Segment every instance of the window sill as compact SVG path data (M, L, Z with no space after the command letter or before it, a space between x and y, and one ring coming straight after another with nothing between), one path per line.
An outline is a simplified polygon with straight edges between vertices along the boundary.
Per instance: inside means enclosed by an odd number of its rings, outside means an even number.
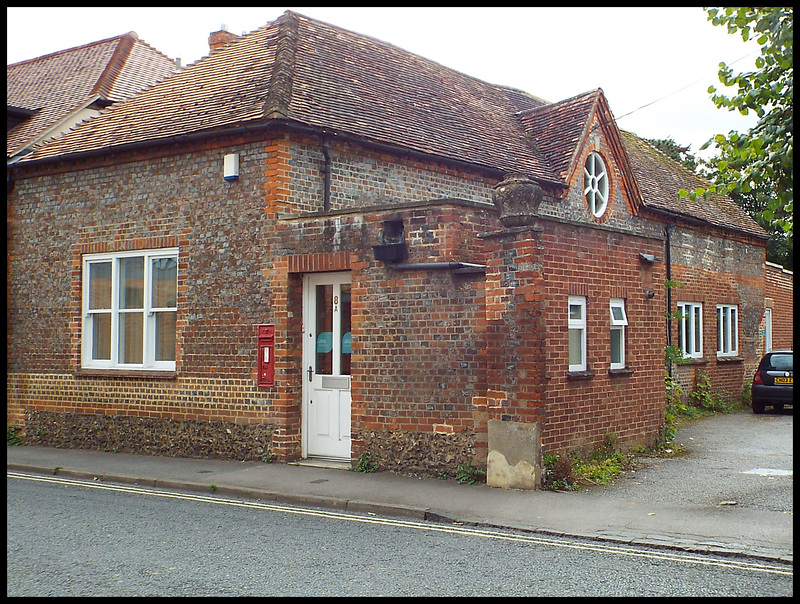
M633 375L634 371L630 367L626 366L627 367L616 369L609 369L608 372L609 376L615 377L616 376L628 376Z
M74 373L75 377L114 377L151 379L174 380L177 378L177 371L159 371L137 370L101 369L80 369Z
M703 365L710 363L708 359L700 357L701 358L685 358L676 362L678 366Z
M742 363L746 360L744 358L737 356L717 356L717 363Z
M587 370L583 371L567 371L567 380L582 380L591 379L596 374L591 370Z

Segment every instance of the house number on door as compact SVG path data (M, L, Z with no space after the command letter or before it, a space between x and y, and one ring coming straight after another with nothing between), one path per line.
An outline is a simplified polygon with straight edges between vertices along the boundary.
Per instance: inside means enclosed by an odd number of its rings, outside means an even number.
M333 312L338 312L338 305L339 299L338 295L335 295L333 299Z

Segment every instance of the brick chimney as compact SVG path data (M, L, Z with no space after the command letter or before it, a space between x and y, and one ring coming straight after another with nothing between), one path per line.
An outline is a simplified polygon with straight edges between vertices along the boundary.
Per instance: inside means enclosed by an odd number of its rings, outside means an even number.
M223 24L220 30L210 34L208 40L210 51L212 52L225 45L238 37L225 29L225 25Z

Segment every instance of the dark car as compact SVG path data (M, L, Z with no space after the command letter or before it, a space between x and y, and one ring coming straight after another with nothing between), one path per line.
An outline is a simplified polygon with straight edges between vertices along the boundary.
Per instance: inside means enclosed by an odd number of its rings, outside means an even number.
M772 406L775 411L781 411L786 404L793 406L793 351L773 351L764 355L753 378L752 387L752 406L753 412L759 414L764 413L765 407Z

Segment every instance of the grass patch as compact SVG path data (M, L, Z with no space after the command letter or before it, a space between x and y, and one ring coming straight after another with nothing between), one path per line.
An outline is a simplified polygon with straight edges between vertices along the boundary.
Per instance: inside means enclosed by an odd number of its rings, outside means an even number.
M696 418L740 412L750 408L750 383L744 384L738 398L722 389L714 388L708 375L702 372L698 377L693 391L687 398L678 383L666 375L666 401L663 437L654 448L648 449L641 448L632 453L624 454L614 449L615 437L609 433L606 438L606 443L587 456L577 454L561 455L545 454L543 459L545 472L544 487L549 490L567 491L600 485L607 485L624 472L636 467L635 457L676 457L686 453L686 447L674 442L678 428Z
M22 443L22 439L15 427L7 424L7 446L20 446Z
M477 482L485 482L486 478L486 474L485 470L473 467L471 461L470 461L460 466L456 469L456 479L459 483L466 484L473 484Z
M364 452L359 455L355 466L351 468L351 471L366 473L374 473L379 469L379 465L377 461L375 461L371 453L367 452Z
M555 491L577 490L591 486L607 485L615 478L627 470L635 467L634 455L622 453L615 450L614 443L616 438L610 434L606 438L606 444L598 448L588 455L582 455L575 453L568 455L561 455L545 454L543 459L545 469L544 488Z

